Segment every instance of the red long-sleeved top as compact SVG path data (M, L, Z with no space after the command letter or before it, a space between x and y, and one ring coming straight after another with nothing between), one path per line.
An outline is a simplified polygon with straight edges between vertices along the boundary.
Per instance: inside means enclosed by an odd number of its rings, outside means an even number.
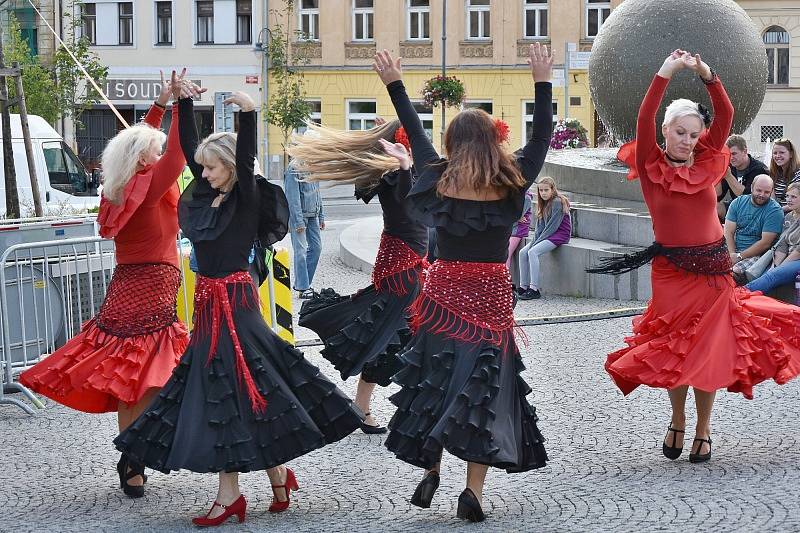
M177 106L172 107L172 117L166 150L157 163L143 169L133 176L124 189L122 203L117 205L102 199L98 221L101 225L100 234L105 237L115 239L117 264L167 263L179 266L176 238L178 231L177 204L180 193L177 180L186 163L180 146L178 128L179 115ZM154 128L159 128L165 110L153 104L143 121Z
M712 243L722 238L723 233L716 214L716 197L714 186L724 175L727 169L730 156L726 143L733 120L734 109L719 78L706 86L713 105L715 116L709 128L701 134L694 155L694 163L690 166L673 167L667 162L663 150L658 146L656 138L656 115L670 80L656 74L639 109L636 140L620 148L618 158L630 166L629 179L640 178L643 194L651 215L656 241L668 246L690 246Z

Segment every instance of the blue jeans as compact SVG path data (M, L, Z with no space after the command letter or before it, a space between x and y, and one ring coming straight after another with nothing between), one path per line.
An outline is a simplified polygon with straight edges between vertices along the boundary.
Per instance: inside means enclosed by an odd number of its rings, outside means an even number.
M752 291L761 291L766 293L782 285L786 284L793 283L800 272L800 260L795 260L791 261L785 261L777 267L773 267L766 271L759 277L747 284L746 288Z
M319 220L317 216L304 218L305 224L305 231L297 232L295 228L290 228L291 239L293 250L294 289L300 291L310 288L318 264L322 246Z

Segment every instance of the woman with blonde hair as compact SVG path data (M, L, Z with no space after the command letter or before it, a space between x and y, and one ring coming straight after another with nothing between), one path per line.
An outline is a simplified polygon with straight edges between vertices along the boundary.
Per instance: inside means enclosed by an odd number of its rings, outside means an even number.
M192 519L197 526L217 526L234 515L241 522L245 520L246 502L238 486L238 473L266 470L273 489L272 513L284 511L289 507L290 492L299 488L296 476L284 463L344 437L356 429L363 419L349 400L293 347L281 339L267 326L261 314L257 290L248 271L250 253L255 241L265 247L284 238L288 228L288 204L281 188L253 175L256 146L256 115L254 102L246 93L236 92L224 103L239 105L239 133L214 133L198 144L191 95L203 90L187 82L182 89L180 141L194 178L180 197L179 212L180 227L195 246L198 270L195 298L195 328L189 346L160 395L136 421L114 441L118 449L150 467L165 472L181 469L219 473L217 497L206 515Z
M419 177L408 194L418 220L437 229L439 255L429 270L422 292L412 305L411 325L414 335L400 356L404 367L392 378L402 389L390 398L398 409L391 420L385 446L403 461L426 470L411 499L412 504L427 509L439 485L440 463L444 449L467 463L466 487L458 499L457 517L475 522L485 520L480 500L488 467L492 466L517 473L545 466L547 458L534 407L525 399L530 389L519 374L524 368L513 334L514 323L511 278L505 265L511 228L523 210L525 193L542 167L552 134L552 57L537 43L530 48L529 64L535 87L534 131L526 146L512 155L505 152L494 120L482 110L466 109L457 114L447 127L443 143L448 158L440 158L428 138L404 88L400 63L385 50L375 56L374 70L386 86L395 109L409 137ZM385 146L403 168L411 164L408 152L400 145Z
M540 267L539 256L554 250L559 246L570 241L571 228L570 205L568 199L558 191L554 180L550 177L541 177L536 184L537 193L536 224L534 239L519 252L520 270L520 300L540 299Z
M178 142L179 115L177 106L173 106L167 149L162 156L162 146L167 137L159 129L171 92L176 96L177 78L173 71L173 81L162 83L161 93L141 123L122 131L109 141L102 155L103 187L98 221L101 236L115 239L116 266L105 298L97 315L83 325L81 331L61 348L21 375L21 382L35 391L71 408L90 413L118 412L119 431L124 430L152 401L171 374L188 342L188 333L176 314L177 294L180 283L179 259L176 244L178 230L177 209L179 194L177 179L186 164ZM144 495L144 467L123 454L117 466L121 488L130 498Z
M792 183L800 182L800 155L791 140L787 138L782 138L774 141L772 148L772 155L769 168L769 174L772 178L774 182L773 196L783 208L785 213L793 210L786 205L786 193L788 185Z
M404 347L410 336L406 310L418 295L421 288L425 266L424 258L427 247L427 228L413 215L407 195L413 183L412 173L408 159L402 163L384 152L383 145L409 146L399 121L393 120L366 131L341 131L309 124L315 136L295 137L288 152L294 157L298 170L307 174L307 180L355 183L355 197L367 203L377 196L383 212L383 230L370 285L345 298L326 298L324 294L304 304L301 310L299 324L316 332L325 345L321 353L340 373L343 380L360 374L354 403L365 413L366 418L361 428L364 433L386 433L386 428L377 424L370 413L370 400L376 384L388 386L392 375L400 369L397 353Z

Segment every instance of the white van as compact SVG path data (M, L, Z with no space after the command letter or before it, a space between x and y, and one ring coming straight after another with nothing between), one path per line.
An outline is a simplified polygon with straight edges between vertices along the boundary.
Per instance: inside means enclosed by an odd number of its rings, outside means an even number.
M33 156L44 215L66 215L84 212L99 205L100 199L97 188L99 184L99 172L89 173L78 158L54 128L42 118L35 115L28 115L33 152ZM20 204L21 217L33 216L33 197L19 115L11 114L12 141L17 188ZM5 216L6 198L2 149L0 146L0 216ZM2 139L2 129L0 129L0 139Z

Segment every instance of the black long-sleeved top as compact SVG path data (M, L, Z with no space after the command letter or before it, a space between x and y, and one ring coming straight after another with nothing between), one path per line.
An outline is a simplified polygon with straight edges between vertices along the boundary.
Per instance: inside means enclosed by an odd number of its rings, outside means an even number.
M218 207L211 207L211 203L219 194L202 175L203 167L195 161L194 156L198 143L198 135L194 118L192 98L179 99L180 118L179 129L181 145L194 178L182 195L179 207L179 220L182 231L192 242L195 250L200 274L207 277L223 277L237 271L247 270L249 255L258 231L259 220L260 197L253 171L256 152L256 111L240 113L236 149L236 169L237 181Z
M552 135L552 86L550 82L539 82L535 84L535 109L532 135L524 147L514 153L515 160L526 182L525 186L501 199L489 201L468 200L438 195L435 185L446 168L446 160L440 158L424 131L421 123L409 99L402 81L396 81L386 86L395 109L410 141L415 164L420 176L409 192L409 197L421 223L436 228L438 239L438 257L445 260L494 263L505 262L507 255L507 245L512 227L523 207L525 191L535 180L543 165Z

